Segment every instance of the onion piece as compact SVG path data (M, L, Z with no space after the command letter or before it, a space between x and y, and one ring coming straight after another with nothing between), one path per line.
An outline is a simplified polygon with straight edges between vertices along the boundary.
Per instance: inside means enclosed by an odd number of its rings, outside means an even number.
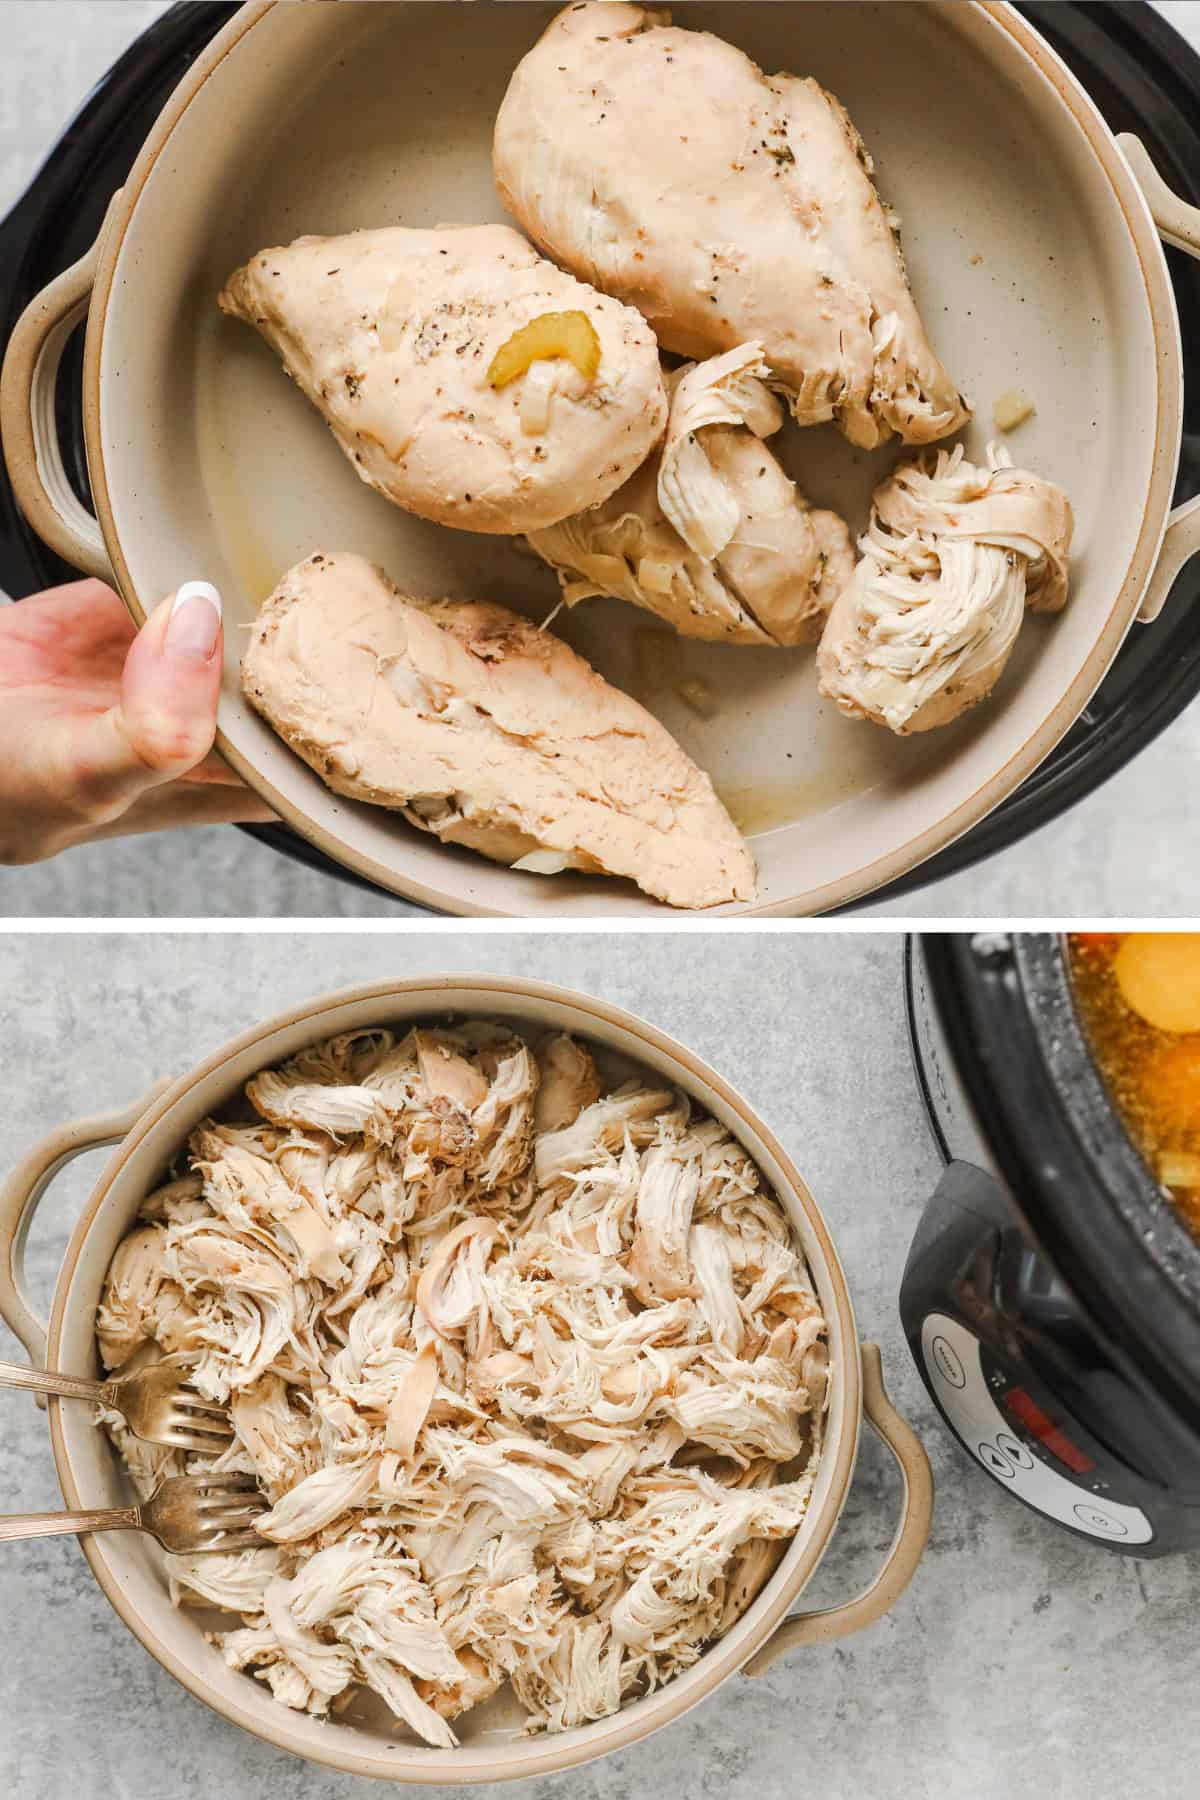
M1163 1186L1173 1189L1200 1189L1200 1155L1178 1151L1164 1151L1159 1156L1157 1166L1158 1178Z
M549 849L539 849L525 855L510 865L515 871L546 875L554 875L565 871L571 866L568 856L561 852Z
M541 359L529 365L522 388L519 406L521 430L524 435L539 435L547 431L550 421L551 405L557 378L557 365L552 361Z
M561 358L571 361L586 381L593 381L598 371L601 358L600 340L588 315L580 310L540 314L518 330L502 345L489 366L486 378L493 389L502 389L529 370L539 361Z

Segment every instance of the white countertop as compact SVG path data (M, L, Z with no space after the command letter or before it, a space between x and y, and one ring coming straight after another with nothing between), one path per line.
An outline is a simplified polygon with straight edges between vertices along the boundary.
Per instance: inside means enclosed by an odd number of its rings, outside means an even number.
M856 1637L796 1653L757 1682L735 1677L681 1722L633 1749L576 1772L505 1790L515 1800L779 1800L810 1793L835 1800L1114 1800L1185 1793L1197 1751L1192 1687L1200 1570L1198 1559L1129 1560L1090 1546L1024 1509L979 1470L937 1421L898 1330L896 1292L911 1236L940 1171L911 1077L901 1000L901 941L896 935L751 937L705 933L626 937L447 934L199 937L0 938L0 1037L5 1099L0 1112L0 1174L50 1126L130 1099L164 1073L179 1073L236 1032L310 994L395 976L474 970L538 977L586 989L649 1018L714 1065L770 1123L808 1181L843 1259L863 1338L880 1342L892 1398L926 1439L938 1487L931 1543L913 1584L885 1619ZM0 1546L0 1609L9 1649L0 1659L0 1794L28 1800L362 1800L374 1789L294 1761L211 1714L150 1659L109 1609L72 1538ZM868 1585L886 1552L896 1522L897 1482L886 1455L868 1432L846 1511L807 1599L828 1606ZM0 1392L0 1513L59 1506L44 1417L25 1394ZM34 1291L43 1306L67 1231L103 1162L95 1153L52 1184L30 1242ZM0 1358L20 1354L0 1325Z
M983 917L1094 916L1184 916L1194 911L1200 859L1200 807L1180 804L1200 787L1200 707L1194 707L1112 781L1044 830L983 865L872 910L891 916ZM0 916L193 916L197 910L197 877L203 880L203 906L211 916L407 916L416 909L299 867L232 830L227 828L120 841L72 851L45 866L5 871L0 876ZM164 10L163 0L3 0L0 66L0 209L12 203L88 88L136 34ZM1195 44L1200 45L1200 0L1170 0L1158 7Z

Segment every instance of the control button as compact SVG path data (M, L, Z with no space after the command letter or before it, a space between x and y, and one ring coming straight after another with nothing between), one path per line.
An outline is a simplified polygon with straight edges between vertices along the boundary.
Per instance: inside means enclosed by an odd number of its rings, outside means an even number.
M978 1446L978 1453L985 1467L996 1476L1010 1480L1015 1478L1016 1470L1006 1454L997 1444L985 1441Z
M933 1359L938 1371L944 1379L953 1386L960 1389L964 1388L966 1383L966 1374L959 1356L944 1336L939 1335L934 1338L930 1347Z
M1123 1537L1128 1535L1128 1528L1126 1524L1089 1505L1081 1503L1074 1506L1074 1514L1088 1530L1115 1537Z
M1014 1374L998 1360L999 1353L985 1348L967 1326L939 1310L929 1309L921 1321L918 1356L922 1372L950 1426L968 1454L1002 1488L1056 1522L1115 1550L1126 1551L1155 1542L1156 1530L1143 1511L1118 1499L1101 1484L1094 1469L1078 1470L1071 1458L1087 1463L1084 1452L1071 1444L1023 1388L1013 1387ZM1085 1480L1068 1480L1066 1470L1091 1476Z
M1022 1470L1031 1471L1035 1468L1035 1460L1025 1445L1008 1433L1002 1432L997 1434L996 1445Z

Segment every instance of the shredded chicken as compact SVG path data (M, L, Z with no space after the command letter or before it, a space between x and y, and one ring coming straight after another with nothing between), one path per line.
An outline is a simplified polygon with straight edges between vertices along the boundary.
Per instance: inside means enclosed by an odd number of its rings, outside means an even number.
M248 1082L235 1122L205 1121L189 1139L186 1174L150 1195L109 1268L96 1328L106 1368L180 1351L201 1394L229 1404L236 1440L217 1460L143 1445L111 1414L109 1429L142 1495L164 1475L208 1468L252 1472L270 1501L261 1550L166 1559L174 1599L241 1615L214 1637L230 1667L252 1671L284 1705L323 1716L369 1688L422 1740L452 1747L452 1720L509 1684L535 1729L562 1730L606 1715L690 1665L746 1609L805 1516L819 1455L828 1371L825 1321L783 1212L743 1148L678 1092L632 1080L608 1093L588 1048L562 1033L531 1045L502 1025L477 1021L450 1028L358 1032L319 1044Z
M782 426L783 411L766 383L769 372L760 343L748 343L700 364L690 364L663 377L672 401L664 444L622 488L605 502L527 538L532 548L556 569L567 605L601 594L623 599L668 620L683 636L734 643L792 645L815 641L835 600L853 576L853 554L847 527L835 513L810 508L764 441Z
M822 638L817 659L820 691L849 716L869 719L902 735L948 724L990 692L1008 662L1027 609L1059 611L1067 597L1073 516L1067 496L1054 484L1013 466L1003 447L991 447L986 468L969 463L961 447L900 468L877 489L854 580L834 606Z

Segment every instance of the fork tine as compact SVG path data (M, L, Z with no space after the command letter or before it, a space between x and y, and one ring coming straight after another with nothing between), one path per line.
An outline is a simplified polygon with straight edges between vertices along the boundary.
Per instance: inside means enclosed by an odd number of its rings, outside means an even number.
M265 1510L271 1505L264 1494L254 1488L227 1492L218 1492L200 1497L199 1505L206 1515L226 1511L232 1508L260 1507Z
M210 1542L205 1541L193 1547L197 1554L210 1551L227 1552L253 1548L268 1547L268 1542L252 1529L220 1535L218 1541Z
M254 1509L244 1508L220 1514L206 1521L206 1527L217 1530L230 1531L251 1527L256 1519L264 1516L267 1509L260 1508Z
M194 1413L218 1417L227 1422L229 1421L229 1407L204 1400L191 1389L181 1388L174 1397L174 1403L178 1409Z
M207 1525L213 1519L233 1509L244 1508L254 1502L254 1497L248 1493L237 1493L229 1496L201 1496L196 1504L197 1513ZM263 1510L269 1509L264 1506Z
M231 1442L235 1435L230 1427L222 1426L219 1422L176 1412L168 1416L166 1423L169 1428L189 1431L198 1436L210 1437L225 1442Z
M256 1479L251 1475L240 1473L204 1473L173 1478L175 1485L173 1491L181 1497L194 1497L201 1503L209 1496L218 1499L227 1494L260 1492Z
M253 1487L238 1487L223 1492L219 1489L213 1494L200 1494L196 1500L196 1509L205 1519L215 1512L226 1512L231 1507L247 1507L259 1499L259 1491Z
M170 1447L207 1454L215 1454L229 1447L233 1440L178 1427L171 1427L158 1436L152 1441Z

